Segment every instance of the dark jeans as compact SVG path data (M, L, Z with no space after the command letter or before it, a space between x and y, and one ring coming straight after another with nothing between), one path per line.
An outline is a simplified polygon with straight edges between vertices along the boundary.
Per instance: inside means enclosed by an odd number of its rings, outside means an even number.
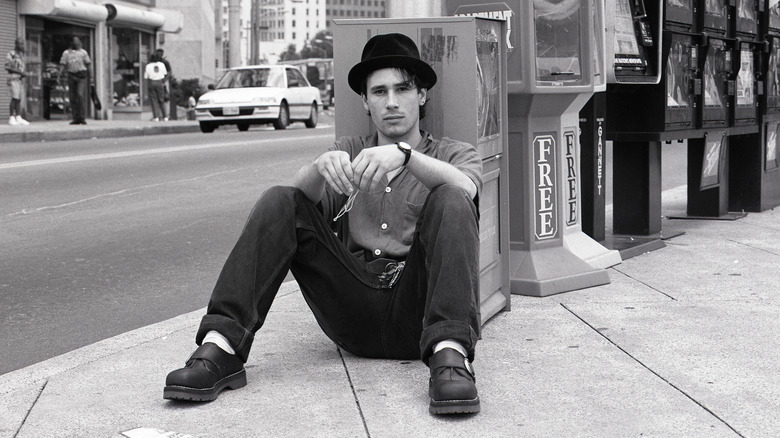
M77 122L84 121L88 111L87 104L89 100L87 94L88 76L85 74L81 76L70 73L68 75L69 97L72 114L72 120Z
M464 345L472 361L480 327L477 313L478 291L478 219L476 207L463 189L446 184L433 190L428 197L417 224L417 231L403 271L396 284L391 288L377 275L370 272L377 262L367 263L351 254L329 227L330 220L298 189L290 187L274 187L263 194L255 206L218 279L196 337L198 345L209 330L217 330L229 340L240 358L246 362L256 332L263 324L273 300L288 270L292 271L310 308L323 331L338 345L356 355L375 358L421 359L427 364L435 343L449 338Z

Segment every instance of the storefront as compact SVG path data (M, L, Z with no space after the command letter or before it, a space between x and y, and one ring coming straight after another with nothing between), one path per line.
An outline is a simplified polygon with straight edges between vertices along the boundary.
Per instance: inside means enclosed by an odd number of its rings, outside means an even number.
M134 0L135 7L117 3L97 3L75 0L20 0L18 6L27 46L26 67L28 74L25 103L27 118L31 120L50 119L69 119L71 114L66 81L58 81L59 71L59 62L63 52L69 47L73 37L78 37L93 60L92 81L95 87L95 92L102 104L99 111L91 104L88 117L103 119L141 119L150 114L151 110L142 71L156 46L156 35L166 21L165 15L155 12L150 0Z
M161 28L165 20L163 16L153 12L140 10L113 4L107 4L109 15L107 21L108 57L110 64L110 73L107 89L109 98L106 102L112 113L112 119L138 119L144 117L142 113L150 111L150 103L143 75L143 70L155 48L156 29Z
M26 44L26 69L28 77L26 91L26 117L31 120L50 119L69 119L72 115L68 96L67 81L59 81L59 62L64 51L69 48L73 38L77 37L82 41L82 46L91 56L95 66L96 50L96 27L107 18L108 12L104 6L91 3L77 1L59 2L55 0L21 1L18 9L24 20ZM95 117L94 107L90 106L89 117Z
M14 49L15 40L17 36L17 5L15 0L0 0L0 56L3 56L3 63L7 54ZM0 94L0 123L6 123L9 113L10 93L3 91ZM5 87L7 83L8 74L3 67L0 71L0 87Z

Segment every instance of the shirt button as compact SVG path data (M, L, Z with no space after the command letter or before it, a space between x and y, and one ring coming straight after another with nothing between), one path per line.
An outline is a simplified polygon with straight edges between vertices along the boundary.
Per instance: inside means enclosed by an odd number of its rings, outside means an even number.
M386 187L385 191L386 193L390 193L392 191L391 187L387 186L389 187Z
M381 250L379 249L375 249L374 251L374 255L379 256L381 254Z
M383 230L386 230L388 227L389 226L385 223L384 222L381 226L382 231Z

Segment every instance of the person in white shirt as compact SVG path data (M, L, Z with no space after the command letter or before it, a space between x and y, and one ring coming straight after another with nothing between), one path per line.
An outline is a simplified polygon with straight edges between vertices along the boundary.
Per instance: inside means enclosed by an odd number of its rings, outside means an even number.
M147 81L149 94L151 102L153 114L153 121L160 121L161 118L167 121L168 119L165 115L163 108L164 102L164 82L168 74L166 67L156 54L152 54L149 59L150 62L146 65L144 77Z

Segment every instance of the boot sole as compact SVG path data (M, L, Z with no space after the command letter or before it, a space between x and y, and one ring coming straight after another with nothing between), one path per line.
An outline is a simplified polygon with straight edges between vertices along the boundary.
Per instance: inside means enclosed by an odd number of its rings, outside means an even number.
M467 414L480 412L480 404L479 397L471 400L450 400L436 401L431 399L429 410L430 414Z
M226 377L217 382L212 388L194 388L182 386L165 386L163 396L164 399L201 402L208 401L212 401L216 399L221 391L227 388L232 389L238 389L247 385L246 372L243 368L241 371Z

